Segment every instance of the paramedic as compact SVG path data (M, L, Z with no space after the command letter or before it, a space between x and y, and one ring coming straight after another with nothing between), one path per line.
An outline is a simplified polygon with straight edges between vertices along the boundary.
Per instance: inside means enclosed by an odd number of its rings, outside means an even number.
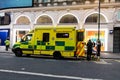
M91 40L89 40L87 44L87 59L88 61L91 60L91 56L92 52L93 44Z
M10 44L10 43L9 39L7 38L5 41L6 50L7 52Z

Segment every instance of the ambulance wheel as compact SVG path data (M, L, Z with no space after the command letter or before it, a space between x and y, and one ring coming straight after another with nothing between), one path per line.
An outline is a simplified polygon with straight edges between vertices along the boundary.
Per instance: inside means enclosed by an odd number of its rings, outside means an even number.
M61 53L59 51L55 51L53 54L53 56L55 59L59 59L62 58Z
M26 54L27 57L30 57L32 55L30 54Z
M17 49L15 50L15 54L17 57L21 57L22 56L22 52L21 49Z

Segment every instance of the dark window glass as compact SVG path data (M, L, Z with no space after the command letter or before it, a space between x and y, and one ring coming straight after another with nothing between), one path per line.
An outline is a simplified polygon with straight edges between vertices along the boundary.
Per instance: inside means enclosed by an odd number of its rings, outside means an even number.
M49 42L49 33L43 33L43 42Z
M57 33L56 36L58 38L69 38L69 33Z
M120 2L120 0L115 0L115 2Z
M10 14L11 13L2 13L5 15L0 15L0 25L9 25L11 21Z
M83 41L84 39L84 32L78 32L77 35L77 40L79 41Z
M22 38L21 41L21 42L30 41L31 41L32 37L32 34L28 34Z
M93 15L94 16L90 16L86 19L86 23L97 23L98 18L97 18L96 14L95 16Z

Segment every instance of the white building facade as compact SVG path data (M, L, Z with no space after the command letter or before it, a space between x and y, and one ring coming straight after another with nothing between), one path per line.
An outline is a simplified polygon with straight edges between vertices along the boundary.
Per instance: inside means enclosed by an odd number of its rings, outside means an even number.
M10 12L11 17L11 21L10 25L8 25L0 26L0 29L4 30L5 29L9 29L9 35L11 44L11 48L15 42L19 41L22 36L32 29L37 25L44 26L51 26L55 27L58 25L75 25L77 30L78 29L84 28L85 30L85 41L87 42L88 39L92 39L92 41L96 41L98 38L98 13L99 15L98 8L98 0L94 0L94 3L90 3L91 0L86 0L85 4L79 5L76 4L74 0L73 0L72 5L61 4L64 6L56 6L58 5L50 6L51 5L43 6L39 5L39 7L28 8L10 9L3 10L0 12ZM116 30L120 30L116 27L120 27L119 20L119 14L120 2L115 2L115 0L103 0L102 4L101 2L100 17L100 39L102 43L102 51L116 52L120 52L119 40L116 41L116 43L114 43L117 38L118 40L118 38L114 36L119 35L119 33L115 33L117 35L114 35L115 29ZM118 46L115 45L117 44Z

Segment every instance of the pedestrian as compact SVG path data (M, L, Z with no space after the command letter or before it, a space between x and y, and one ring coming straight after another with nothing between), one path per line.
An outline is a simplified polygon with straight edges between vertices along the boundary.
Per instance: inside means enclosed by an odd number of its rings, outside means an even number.
M5 45L6 49L4 50L8 51L8 50L10 43L9 39L8 37L5 41Z
M91 60L91 56L92 52L93 44L91 40L90 39L87 43L87 59L88 61Z
M96 49L97 47L97 59L99 62L100 58L101 46L101 41L99 40L98 39L96 45L97 45Z

